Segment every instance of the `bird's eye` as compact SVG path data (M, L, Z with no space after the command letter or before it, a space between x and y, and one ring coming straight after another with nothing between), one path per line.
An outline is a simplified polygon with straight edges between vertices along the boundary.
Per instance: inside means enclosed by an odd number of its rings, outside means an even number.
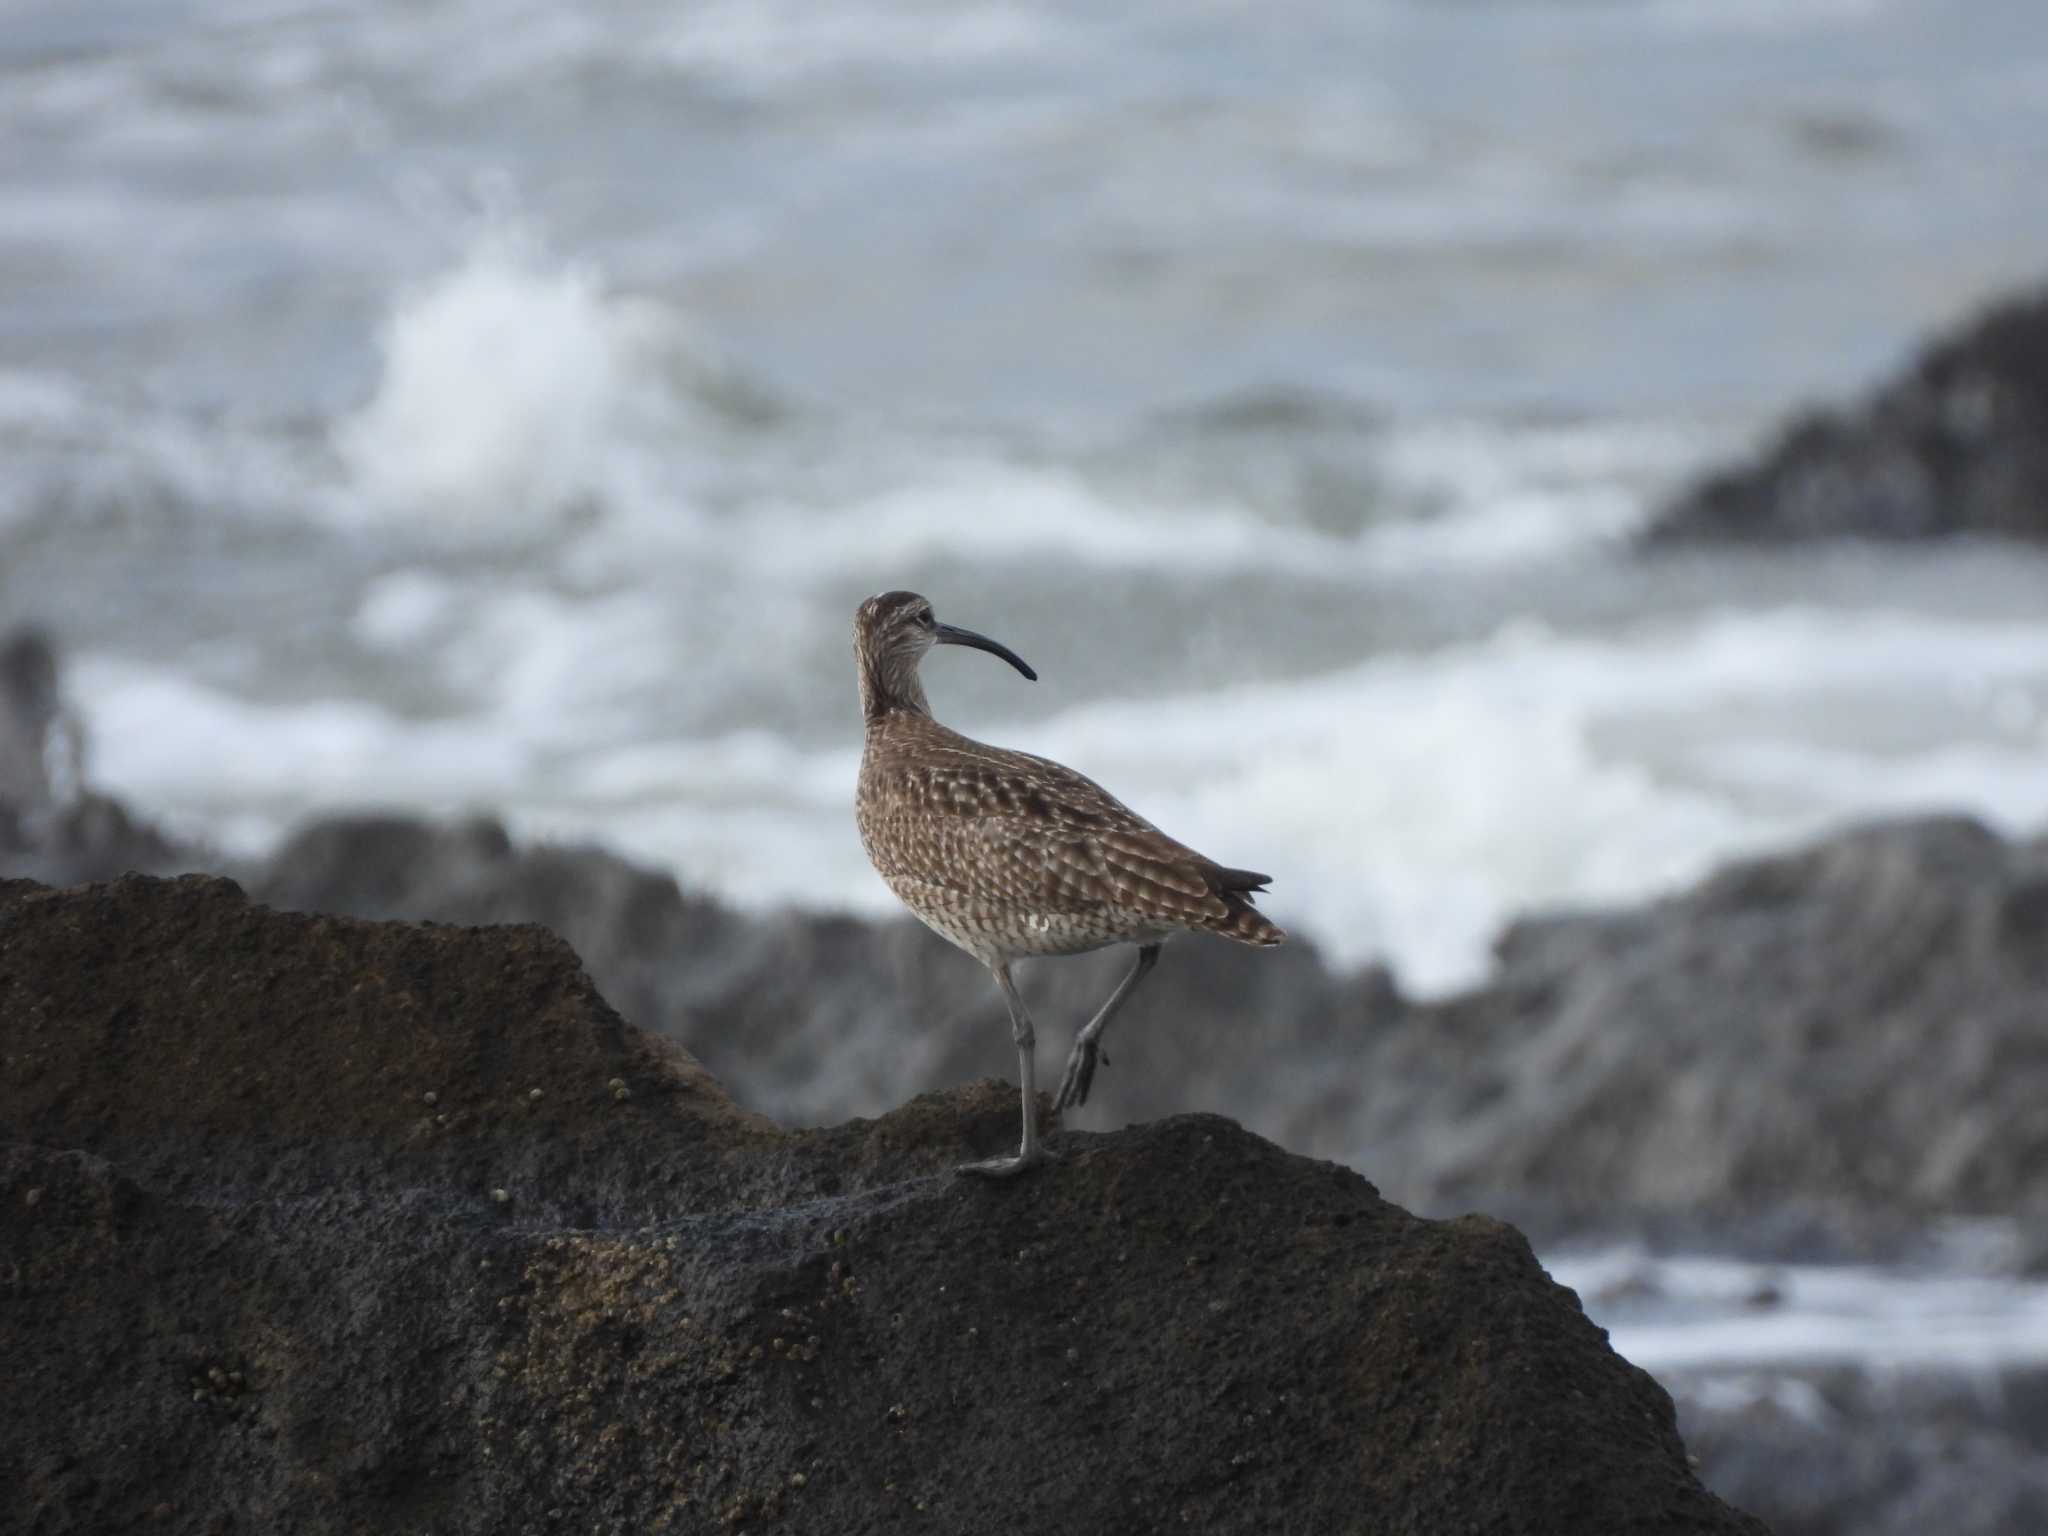
M925 610L918 614L916 621L922 627L930 629L935 627L935 619L932 610Z

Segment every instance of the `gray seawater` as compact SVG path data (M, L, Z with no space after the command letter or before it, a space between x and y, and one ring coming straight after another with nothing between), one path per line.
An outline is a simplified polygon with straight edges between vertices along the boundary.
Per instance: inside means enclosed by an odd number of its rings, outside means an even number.
M845 814L855 748L845 622L861 595L908 584L1031 658L1041 685L950 653L932 664L934 698L960 725L1075 762L1198 847L1275 873L1274 912L1349 964L1383 956L1426 991L1471 979L1499 922L1533 905L1636 897L1851 815L1913 805L1965 807L2013 828L2047 820L2048 566L2006 551L1858 552L1640 566L1617 549L1658 498L1805 399L1855 389L1991 290L2036 275L2048 228L2037 151L2048 138L2048 36L2031 1L1836 0L1229 5L233 3L31 4L0 10L0 616L45 618L72 648L97 779L190 831L247 851L317 807L503 808L526 834L594 837L738 899L883 908Z

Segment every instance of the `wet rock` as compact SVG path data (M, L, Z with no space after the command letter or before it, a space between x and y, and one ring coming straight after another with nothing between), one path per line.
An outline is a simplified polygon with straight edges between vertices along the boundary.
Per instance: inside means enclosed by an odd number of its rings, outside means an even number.
M1646 537L1651 546L1699 542L1773 543L1814 538L1923 539L1966 532L2035 539L2048 537L2048 288L1997 302L1960 329L1929 344L1904 374L1849 410L1818 411L1798 419L1755 462L1711 477L1682 496L1651 525Z
M57 647L46 632L27 624L0 637L0 873L62 884L109 878L128 871L164 872L201 866L203 857L135 817L118 801L92 790L86 780L86 747L82 724L63 696Z
M6 1019L7 1109L0 1120L14 1136L109 1157L148 1186L258 1197L346 1191L350 1199L435 1182L476 1192L514 1182L556 1221L614 1219L647 1206L664 1172L640 1167L615 1129L622 1114L606 1084L613 1076L642 1086L644 1107L671 1124L770 1131L766 1120L743 1111L684 1050L625 1023L607 1006L562 939L536 926L469 930L440 925L365 924L326 916L280 918L219 877L191 876L168 882L136 877L57 893L25 881L1 882L0 1011ZM536 1081L554 1089L539 1105L527 1097Z
M1493 1080L1499 1092L1466 1108L1447 1098L1423 1107L1444 1130L1434 1139L1379 1130L1370 1167L1426 1207L1519 1192L1600 1219L1622 1209L1675 1212L1730 1232L1757 1214L1826 1205L1912 1217L2025 1211L2048 1198L2048 903L2048 840L2011 843L1968 819L1926 818L1865 826L1798 851L1732 865L1685 894L1632 911L1521 922L1505 935L1489 986L1417 1019L1439 1054L1463 1060L1466 1082Z
M2033 1365L1968 1373L1866 1373L1845 1369L1674 1380L1682 1427L1711 1487L1763 1516L1781 1536L1911 1536L1934 1528L1958 1536L2011 1536L2048 1529L2048 1373Z
M881 1119L792 1134L740 1109L687 1054L621 1021L556 937L535 928L469 930L272 913L220 879L133 880L63 892L0 884L0 1211L0 1416L0 1477L31 1532L108 1531L150 1518L169 1529L722 1530L742 1523L829 1531L1498 1530L1760 1531L1694 1481L1662 1390L1615 1355L1511 1228L1483 1218L1425 1222L1385 1202L1356 1173L1290 1155L1218 1118L1190 1115L1114 1135L1059 1135L1060 1160L1035 1178L999 1187L949 1176L952 1162L997 1150L1013 1134L1011 1091L993 1082L916 1099Z
M0 803L10 821L30 820L46 812L62 795L62 760L68 760L76 771L78 734L61 700L55 649L47 635L33 626L20 626L0 637Z
M279 906L380 918L542 923L570 940L608 998L632 1021L681 1041L749 1104L788 1124L878 1113L913 1092L983 1076L1015 1076L1015 1059L1002 1002L985 969L907 918L881 921L797 911L746 916L601 848L515 846L493 822L438 826L399 816L336 816L313 822L287 841L251 883L257 897ZM1098 1073L1085 1123L1108 1126L1194 1107L1222 1108L1291 1146L1341 1156L1357 1089L1342 1065L1404 1008L1386 972L1335 977L1305 942L1259 956L1222 941L1193 938L1173 945L1110 1039L1110 1065ZM1020 969L1020 985L1056 1045L1102 1001L1130 960L1122 950Z
M1366 1168L1402 1201L1436 1212L1489 1204L1552 1234L1591 1222L1697 1240L1741 1232L1753 1247L1791 1259L1907 1246L1928 1215L2048 1208L2048 1072L2038 1044L2048 1011L2048 842L2010 842L1964 819L1926 818L1856 828L1799 851L1732 865L1683 895L1622 912L1530 918L1504 934L1490 982L1465 996L1426 1005L1402 997L1384 972L1333 975L1306 943L1258 956L1219 942L1178 941L1116 1026L1089 1105L1069 1119L1097 1127L1195 1109L1221 1111L1294 1148ZM565 934L630 1018L682 1042L747 1101L787 1124L874 1113L916 1091L1015 1071L1002 1006L983 969L913 923L793 913L745 917L599 849L518 849L495 830L342 819L316 825L280 853L262 890L292 905L451 921L538 920ZM1129 962L1115 952L1019 969L1048 1065Z

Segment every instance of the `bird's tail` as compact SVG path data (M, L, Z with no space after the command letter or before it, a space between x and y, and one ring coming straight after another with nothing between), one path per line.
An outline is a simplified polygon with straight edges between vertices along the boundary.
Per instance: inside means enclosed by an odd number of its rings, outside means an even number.
M1254 872L1217 866L1210 873L1212 889L1226 907L1226 915L1211 926L1211 931L1236 941L1259 947L1277 946L1286 940L1287 933L1256 910L1253 904L1256 895L1270 883L1270 877Z

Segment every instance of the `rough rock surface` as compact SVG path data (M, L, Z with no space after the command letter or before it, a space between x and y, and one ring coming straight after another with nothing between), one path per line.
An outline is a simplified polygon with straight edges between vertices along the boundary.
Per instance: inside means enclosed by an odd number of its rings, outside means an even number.
M135 817L119 801L91 790L84 780L84 728L63 697L56 648L44 631L26 624L0 634L0 872L64 885L136 871L160 872L191 867L197 855Z
M1498 969L1487 988L1435 1010L1412 1045L1446 1059L1402 1074L1411 1089L1457 1076L1462 1099L1418 1106L1449 1133L1424 1140L1392 1124L1366 1143L1384 1149L1387 1184L1426 1204L1514 1188L1578 1206L1732 1215L1812 1202L1903 1214L2009 1213L2048 1201L2048 839L2009 843L1972 820L1927 818L1857 827L1804 849L1729 866L1685 894L1635 910L1519 923L1501 941Z
M1393 1196L1427 1211L1502 1210L1549 1237L1634 1234L1674 1246L1787 1258L1920 1255L1932 1219L1961 1210L2021 1216L2048 1208L2041 1105L2048 1089L2048 841L2009 842L1966 820L1928 818L1854 828L1804 849L1736 865L1672 899L1621 912L1534 919L1509 931L1488 985L1440 1005L1403 1000L1384 974L1332 977L1306 945L1255 957L1222 945L1176 944L1120 1024L1082 1124L1110 1124L1192 1108L1224 1111L1286 1142L1368 1169ZM334 821L315 828L272 866L283 894L316 907L338 897L403 913L542 917L574 935L608 990L615 975L654 1019L779 1115L826 1119L909 1091L1012 1070L1000 1006L980 969L916 926L797 915L743 919L598 850L518 849L486 830ZM1830 1379L1822 1416L1790 1420L1770 1405L1731 1408L1727 1381L1680 1401L1708 1484L1786 1530L1821 1536L1912 1528L1910 1512L1947 1507L1966 1536L2014 1536L2037 1529L2042 1441L2036 1397L1961 1374L1935 1375L1918 1392L1849 1371ZM1103 955L1023 970L1049 1056L1112 983L1121 957ZM350 870L365 862L384 871L374 897Z
M1356 1173L1289 1155L1215 1117L1186 1116L1111 1136L1063 1135L1043 1175L1007 1186L955 1179L944 1170L1011 1135L1011 1095L992 1083L919 1099L881 1120L786 1134L738 1108L688 1056L619 1020L560 941L538 929L464 930L273 913L219 879L49 889L0 884L0 1359L0 1484L23 1531L651 1531L755 1527L823 1531L1760 1531L1704 1492L1689 1469L1664 1392L1616 1355L1510 1228L1480 1217L1428 1223L1385 1203Z
M1775 542L1823 537L1919 539L1964 532L2033 538L2048 537L2048 288L1998 302L1958 330L1926 346L1907 371L1852 410L1817 412L1796 420L1755 463L1712 476L1679 498L1649 527L1651 545L1704 541Z
M622 1015L683 1043L751 1105L788 1124L875 1113L915 1092L987 1075L1014 1076L1015 1058L1002 1001L986 970L909 918L879 922L812 912L745 916L600 848L515 845L490 821L440 827L390 815L322 818L286 842L250 884L258 899L291 909L456 922L540 922L567 937ZM1086 1123L1109 1126L1195 1107L1224 1110L1290 1146L1336 1154L1345 1148L1319 1131L1341 1126L1350 1087L1329 1065L1364 1048L1379 1027L1403 1015L1403 1005L1383 971L1358 979L1334 977L1307 943L1256 956L1219 940L1176 941L1110 1037L1110 1066L1098 1075ZM1107 994L1130 959L1123 950L1019 968L1020 982L1041 1024L1047 1057Z
M1117 1026L1082 1125L1112 1125L1187 1109L1218 1110L1292 1146L1368 1168L1397 1199L1435 1211L1488 1203L1545 1225L1672 1217L1710 1226L1785 1222L1788 1241L1823 1242L1845 1212L1873 1230L1940 1212L2009 1212L2048 1203L2048 840L2010 842L1966 819L1922 818L1853 828L1808 848L1730 866L1685 894L1630 910L1527 920L1505 934L1489 984L1441 1004L1405 1000L1383 972L1339 978L1304 943L1264 956L1201 940L1175 944ZM495 828L344 819L317 824L279 853L260 891L279 904L380 916L542 921L567 935L627 1016L682 1041L751 1104L798 1123L872 1111L912 1092L1014 1069L1000 1002L981 968L914 924L798 914L745 918L599 850L515 849ZM1019 969L1050 1060L1128 962L1114 953Z
M1767 1512L1778 1536L1912 1536L1935 1530L1950 1536L2014 1536L2048 1530L2048 1372L2034 1364L1968 1373L1866 1372L1842 1368L1809 1370L1751 1383L1752 1392L1730 1391L1726 1379L1709 1389L1676 1379L1681 1426L1718 1492L1742 1505Z

